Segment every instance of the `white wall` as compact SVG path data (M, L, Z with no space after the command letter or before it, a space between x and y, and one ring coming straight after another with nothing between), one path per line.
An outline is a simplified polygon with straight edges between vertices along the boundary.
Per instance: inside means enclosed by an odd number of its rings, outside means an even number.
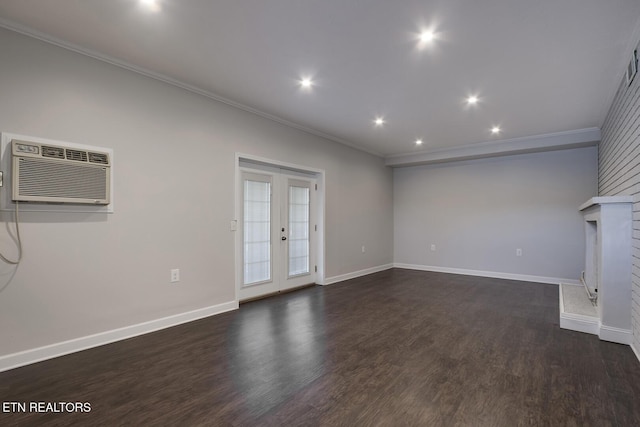
M234 236L228 225L234 217L234 160L237 152L326 170L326 278L392 263L392 173L380 158L319 138L123 69L0 28L0 131L113 148L115 155L115 214L82 214L25 213L20 217L25 256L12 279L13 268L0 264L0 300L0 356L218 304L234 301ZM0 232L0 249L10 255L14 247L4 226ZM176 285L169 284L169 268L181 268L181 283ZM12 215L3 214L2 221L11 223ZM367 244L366 254L361 254L360 244Z
M577 280L584 267L584 225L578 207L597 192L597 147L576 149L416 167L394 169L394 259L395 263L434 267L441 270L454 269L499 273L495 276L535 276L540 278ZM522 248L523 257L516 257L516 248ZM436 251L430 251L430 244L436 244Z
M633 334L632 345L640 359L640 75L637 75L631 85L627 85L626 78L622 81L602 127L602 141L600 145L599 174L599 196L632 195L634 203L633 208L632 275L632 317L631 321ZM636 37L633 42L639 43Z

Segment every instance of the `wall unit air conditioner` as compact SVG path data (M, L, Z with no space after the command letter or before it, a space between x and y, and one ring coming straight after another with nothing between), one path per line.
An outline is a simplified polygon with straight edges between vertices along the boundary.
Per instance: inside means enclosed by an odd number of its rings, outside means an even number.
M10 142L12 146L12 200L23 202L60 203L106 205L110 204L110 186L111 160L108 152L81 149L60 145L53 145L14 139Z

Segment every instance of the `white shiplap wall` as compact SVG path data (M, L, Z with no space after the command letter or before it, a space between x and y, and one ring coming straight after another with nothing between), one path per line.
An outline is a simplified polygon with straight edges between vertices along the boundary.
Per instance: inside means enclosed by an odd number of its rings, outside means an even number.
M633 195L633 220L632 313L633 347L638 355L640 351L640 72L635 78L631 85L627 84L626 79L622 82L614 99L602 128L602 138L599 151L599 195L603 196L624 195Z

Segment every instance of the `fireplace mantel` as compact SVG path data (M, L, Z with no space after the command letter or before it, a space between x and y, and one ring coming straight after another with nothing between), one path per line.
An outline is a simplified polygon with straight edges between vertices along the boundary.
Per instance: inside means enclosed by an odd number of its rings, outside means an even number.
M586 244L585 253L585 271L583 275L585 286L590 291L584 290L584 295L574 289L570 292L564 292L561 285L560 302L561 307L560 320L561 327L568 329L597 334L603 340L626 344L631 343L631 333L632 231L632 212L633 198L629 196L607 196L592 198L578 208L584 216ZM568 312L565 307L585 305L584 300L588 302L590 294L597 295L597 301L594 308L596 312L593 316ZM563 300L563 293L567 297L579 299L566 304Z
M579 210L583 211L591 207L598 205L602 205L626 203L632 203L633 201L632 196L603 196L599 197L594 197L590 199L582 205L580 206Z

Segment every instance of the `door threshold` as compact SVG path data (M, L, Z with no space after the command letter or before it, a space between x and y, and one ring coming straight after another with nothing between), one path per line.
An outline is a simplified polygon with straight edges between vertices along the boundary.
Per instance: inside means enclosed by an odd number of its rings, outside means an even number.
M242 304L259 300L296 291L303 289L312 287L318 285L315 283L307 284L292 288L269 293L262 295L245 299L239 301L239 304Z

